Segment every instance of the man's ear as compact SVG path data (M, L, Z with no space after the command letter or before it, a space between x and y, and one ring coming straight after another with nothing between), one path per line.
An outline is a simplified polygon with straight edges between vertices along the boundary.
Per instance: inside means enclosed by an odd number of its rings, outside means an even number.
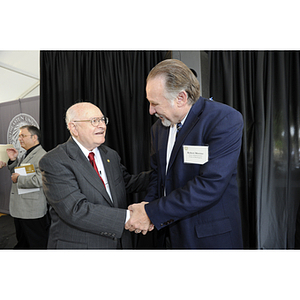
M76 126L74 122L71 122L68 124L68 128L71 134L72 135L76 137L78 136L78 132L76 128Z
M177 107L180 107L178 108L185 106L187 104L188 96L186 92L186 90L185 92L184 90L180 92L177 97Z
M35 133L33 136L32 134L32 137L35 143L38 139L38 137Z

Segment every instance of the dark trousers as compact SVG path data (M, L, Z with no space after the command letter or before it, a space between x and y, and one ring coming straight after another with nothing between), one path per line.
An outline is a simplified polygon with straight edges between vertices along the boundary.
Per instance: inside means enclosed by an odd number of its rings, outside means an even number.
M18 242L13 249L46 249L47 247L48 237L50 224L50 220L48 212L44 217L35 219L26 219L14 218L15 227L16 231L16 237Z

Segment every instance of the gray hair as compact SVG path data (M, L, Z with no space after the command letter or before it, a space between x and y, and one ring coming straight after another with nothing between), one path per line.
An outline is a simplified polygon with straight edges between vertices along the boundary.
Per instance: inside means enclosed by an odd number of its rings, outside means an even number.
M68 110L66 112L65 120L67 128L68 128L69 130L68 125L71 121L76 119L77 115L77 110L73 108L75 107L73 106L77 105L75 104L68 108Z
M173 101L178 95L181 91L185 91L188 96L188 102L191 106L199 99L200 95L200 86L199 82L196 77L193 73L184 63L179 60L173 59L168 59L161 62L154 67L150 72L147 78L147 82L151 79L161 76L165 79L165 96L169 101Z

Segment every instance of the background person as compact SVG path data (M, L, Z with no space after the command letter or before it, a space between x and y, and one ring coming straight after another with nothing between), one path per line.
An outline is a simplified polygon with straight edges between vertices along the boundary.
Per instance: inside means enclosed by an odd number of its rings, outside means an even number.
M26 150L25 155L18 159L18 151L14 148L7 149L7 152L9 159L7 166L11 173L12 183L9 208L10 214L14 218L14 222L16 230L17 245L13 248L18 249L43 249L47 248L48 233L50 221L47 212L47 202L42 187L42 178L38 163L41 158L46 152L40 144L40 132L37 127L30 125L25 125L20 128L19 138L20 146ZM35 171L35 173L27 175L21 175L14 169L25 164L33 164ZM18 189L31 189L33 188L40 188L36 191L22 194L18 194Z

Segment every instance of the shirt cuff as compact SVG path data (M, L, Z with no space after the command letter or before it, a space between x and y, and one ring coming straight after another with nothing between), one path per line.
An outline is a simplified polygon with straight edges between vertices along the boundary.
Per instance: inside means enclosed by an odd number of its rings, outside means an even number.
M127 222L130 218L130 212L128 209L126 212L126 216L125 225Z

